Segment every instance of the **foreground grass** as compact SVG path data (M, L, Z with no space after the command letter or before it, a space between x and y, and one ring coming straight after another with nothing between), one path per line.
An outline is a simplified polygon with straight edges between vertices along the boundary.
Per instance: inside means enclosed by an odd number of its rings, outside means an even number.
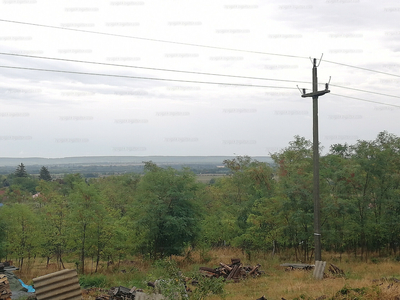
M261 255L253 258L250 262L240 250L227 248L210 251L206 256L201 258L198 252L189 253L184 257L172 257L185 275L196 270L201 266L216 267L222 262L229 264L232 258L240 258L243 264L250 265L261 264L264 275L260 277L243 280L238 283L229 283L225 284L226 299L247 300L254 300L264 295L268 300L333 299L339 299L400 300L400 285L397 281L400 277L400 263L389 259L371 262L362 262L349 257L338 263L334 257L326 258L327 264L332 262L345 272L345 276L340 277L331 275L325 270L327 277L321 280L315 280L312 275L312 271L287 271L279 265L284 262L295 262L293 261L279 261L278 257L272 258L268 255ZM140 259L131 261L124 261L108 267L103 264L98 274L90 274L93 269L88 261L87 275L80 275L81 280L90 286L91 284L108 289L113 286L147 288L145 283L165 276L165 270ZM16 273L24 282L30 284L33 278L56 271L56 269L46 268L44 263L36 262L31 267ZM219 296L211 295L208 300L223 299ZM85 295L83 299L95 299L95 295ZM66 268L75 268L74 264L67 264Z

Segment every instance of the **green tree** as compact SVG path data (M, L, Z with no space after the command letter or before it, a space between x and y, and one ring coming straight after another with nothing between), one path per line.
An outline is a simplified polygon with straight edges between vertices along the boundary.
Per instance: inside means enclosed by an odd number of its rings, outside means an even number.
M307 261L310 257L312 247L313 235L313 213L314 209L313 204L312 188L313 184L312 160L313 154L311 142L302 137L295 136L295 140L289 143L288 147L272 155L272 157L277 167L276 171L277 181L276 197L281 200L282 209L280 213L283 222L282 227L283 233L280 240L281 245L295 249L296 259Z
M7 224L5 220L6 219L0 219L0 262L6 255L6 241ZM0 206L0 210L2 209Z
M28 174L23 163L19 164L21 165L18 165L14 173L15 176L18 177L28 177Z
M324 217L323 228L327 250L344 251L353 251L356 256L359 249L362 256L368 257L368 252L374 251L381 251L389 248L395 252L400 228L395 216L399 210L398 198L400 183L400 138L386 132L380 132L375 140L369 141L360 140L354 145L333 145L329 154L322 158L321 175L326 186L325 203L322 208Z
M40 170L39 179L42 180L47 181L51 181L52 179L50 173L46 167L44 166L42 166Z
M177 254L182 254L183 250L191 243L195 241L199 230L198 225L198 210L195 202L196 192L199 186L196 182L195 175L186 168L182 171L178 171L170 167L165 169L158 166L151 162L146 162L145 167L145 174L139 182L138 187L137 202L132 213L133 218L135 218L139 244L139 250L143 253L149 253L152 258L157 259L161 257Z
M46 232L41 241L42 250L41 254L47 258L47 263L49 263L51 256L56 255L57 266L64 268L63 255L67 251L68 231L69 224L67 223L69 212L68 199L60 193L61 188L59 183L55 182L40 181L37 191L41 194L37 197L40 209L39 208L39 213L42 218L41 224L43 232Z
M26 204L15 203L15 204L4 205L0 210L0 220L7 220L6 232L7 240L7 253L10 257L14 257L18 258L18 265L20 269L22 269L26 258L30 259L32 257L38 254L39 246L39 241L38 236L40 235L37 216L33 210Z
M79 182L76 181L73 183L72 190L68 195L70 211L68 223L69 223L69 228L71 247L76 248L78 252L80 261L79 266L80 271L83 275L85 272L85 260L87 256L88 249L93 245L96 227L94 222L103 220L95 220L97 213L101 206L99 193L94 185L87 184L82 178Z
M109 176L96 180L96 186L99 190L104 196L109 207L119 212L120 216L123 217L125 216L129 207L133 204L138 184L140 180L140 175L136 174L123 174L125 175L113 176Z

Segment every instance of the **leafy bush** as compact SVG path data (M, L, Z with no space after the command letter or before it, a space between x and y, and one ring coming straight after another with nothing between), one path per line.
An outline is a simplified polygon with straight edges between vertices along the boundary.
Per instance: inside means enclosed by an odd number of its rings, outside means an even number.
M225 282L223 277L215 278L208 278L204 276L197 271L190 275L192 279L197 281L196 287L190 295L190 299L197 300L202 300L206 298L211 295L218 295L222 298L226 297L224 286L225 286Z
M82 288L86 288L95 287L105 288L107 284L107 279L106 275L101 274L98 274L94 275L81 275L79 278L79 283Z

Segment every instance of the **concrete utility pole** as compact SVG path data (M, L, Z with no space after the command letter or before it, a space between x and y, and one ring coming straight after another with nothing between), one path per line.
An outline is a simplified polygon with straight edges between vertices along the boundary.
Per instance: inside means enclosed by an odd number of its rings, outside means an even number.
M328 89L328 83L324 85L326 90L318 91L318 86L317 69L316 60L314 57L313 62L312 74L313 82L313 93L305 93L305 89L303 89L302 97L313 97L313 188L314 210L314 232L315 254L315 261L321 261L321 243L320 220L320 208L319 185L319 149L318 126L318 97L330 92Z

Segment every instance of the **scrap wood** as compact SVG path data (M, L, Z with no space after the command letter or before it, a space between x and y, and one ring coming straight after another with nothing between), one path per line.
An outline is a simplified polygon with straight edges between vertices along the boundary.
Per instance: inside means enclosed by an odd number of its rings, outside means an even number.
M11 300L12 293L10 287L8 279L6 275L4 274L0 274L0 299L3 300Z
M232 268L225 264L221 262L220 261L220 265L224 268L230 272L232 269Z
M249 272L249 275L251 275L262 265L258 264Z
M234 264L240 264L241 260L238 258L233 258L232 260L231 258L231 263Z
M233 278L233 276L234 278L236 274L240 267L240 265L235 265L235 266L229 274L227 278L225 279L229 280Z
M258 269L262 266L258 264L255 266L243 266L238 258L231 259L231 263L230 265L220 262L220 266L214 269L207 267L201 267L199 268L203 275L209 277L217 277L221 276L228 280L232 280L237 281L242 278L247 278L245 277L251 276L255 277L261 275L263 272Z
M108 290L108 295L104 294L97 296L98 297L94 300L124 300L135 299L136 293L137 292L141 292L142 290L143 289L138 289L134 287L130 289L122 286L118 286L120 287L113 287Z
M328 269L329 271L330 272L335 275L345 275L344 271L339 268L333 264L331 262L330 265Z

